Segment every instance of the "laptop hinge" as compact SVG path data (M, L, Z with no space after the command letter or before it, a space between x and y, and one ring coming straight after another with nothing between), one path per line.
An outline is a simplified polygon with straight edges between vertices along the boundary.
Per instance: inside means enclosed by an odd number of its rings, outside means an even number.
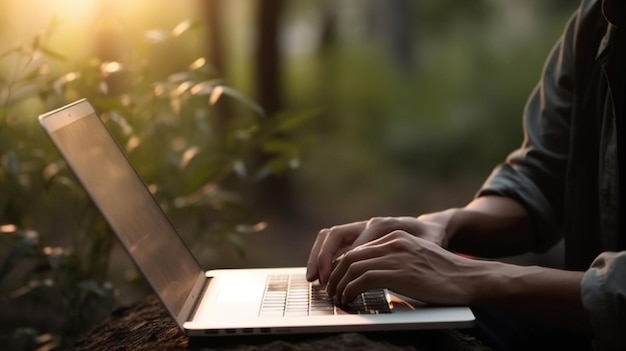
M205 272L202 272L197 279L184 304L182 308L176 317L176 321L181 330L184 330L183 324L191 319L194 315L199 303L202 299L204 293L212 278L206 276Z

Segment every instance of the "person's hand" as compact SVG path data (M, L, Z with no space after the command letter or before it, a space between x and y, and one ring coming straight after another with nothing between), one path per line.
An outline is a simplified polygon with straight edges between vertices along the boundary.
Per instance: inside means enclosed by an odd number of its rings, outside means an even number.
M479 262L457 255L429 241L417 237L404 231L397 230L382 237L358 246L346 252L337 259L326 286L327 293L345 304L351 302L359 293L376 288L386 288L406 296L431 304L445 304L454 305L470 303L472 291L471 286L473 268L478 268Z
M312 247L307 264L307 280L312 281L318 279L322 285L326 284L336 258L348 250L381 237L398 230L403 231L445 247L447 243L446 223L453 210L424 215L417 218L411 217L381 217L373 218L368 221L361 221L333 227L329 229L321 229Z

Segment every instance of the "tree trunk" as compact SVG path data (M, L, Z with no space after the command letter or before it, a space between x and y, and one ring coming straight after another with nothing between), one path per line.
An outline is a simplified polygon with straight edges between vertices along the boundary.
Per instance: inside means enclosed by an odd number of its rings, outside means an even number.
M280 110L282 106L281 89L281 59L279 43L279 23L283 6L283 0L265 0L259 3L257 29L258 34L256 52L257 58L255 62L256 67L258 100L261 105L270 116Z
M203 19L206 25L206 52L207 64L213 67L217 76L221 78L225 77L227 71L223 41L223 22L222 24L224 2L221 0L199 0L199 5ZM224 131L229 117L232 113L232 108L228 99L221 99L214 105L215 126L218 131Z
M411 0L391 0L383 1L371 0L366 3L367 5L370 28L373 37L378 40L385 52L389 53L395 64L402 70L411 70L413 61L412 11L412 4Z
M282 78L282 63L279 39L280 21L284 4L284 0L265 0L258 3L257 21L256 25L257 31L257 41L255 67L256 77L256 89L258 102L263 108L269 118L283 108L283 104L281 84ZM284 213L293 209L293 195L288 176L270 175L264 182L257 195L257 201L269 212ZM267 159L268 155L260 155L261 164Z

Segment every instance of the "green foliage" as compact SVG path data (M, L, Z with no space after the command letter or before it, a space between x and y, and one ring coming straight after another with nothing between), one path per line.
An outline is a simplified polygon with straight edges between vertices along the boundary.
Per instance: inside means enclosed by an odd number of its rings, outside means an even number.
M85 304L100 300L99 306L112 307L114 291L107 282L109 260L114 238L108 227L67 169L66 165L42 134L36 122L37 114L83 97L88 97L172 221L185 224L185 232L208 241L238 246L241 253L242 236L263 230L266 226L250 211L238 189L241 184L254 183L270 174L280 173L298 164L300 145L289 139L286 134L298 128L312 114L286 114L268 117L258 105L213 75L211 68L202 57L192 58L184 69L165 76L151 57L157 47L180 39L198 26L193 22L185 21L170 31L152 30L134 52L124 53L118 61L103 61L95 57L71 63L46 44L45 36L38 37L28 46L18 47L0 55L2 60L18 67L0 78L2 86L0 97L0 246L6 252L0 251L0 303L35 294L43 287L61 292L62 300L51 302L67 308L62 329L56 331L59 335L74 334L83 330L109 311L105 307L88 317L80 313ZM234 104L240 109L235 113L220 113L220 104ZM34 335L52 330L39 326ZM0 340L15 334L0 334ZM66 242L64 246L47 242ZM71 67L58 70L56 66ZM60 346L65 339L57 339Z

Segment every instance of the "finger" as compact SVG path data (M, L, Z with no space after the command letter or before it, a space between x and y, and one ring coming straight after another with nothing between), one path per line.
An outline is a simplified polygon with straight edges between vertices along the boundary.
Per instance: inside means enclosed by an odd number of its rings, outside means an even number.
M344 250L379 238L398 228L406 228L412 222L409 217L396 218L392 217L384 218L374 218L366 222L362 221L336 226L330 229L323 229L318 235L312 249L307 262L307 278L310 282L318 278L322 284L326 284L328 277L334 266L334 260Z
M405 231L410 233L417 234L421 232L421 228L419 223L414 217L376 217L369 220L366 227L361 234L355 241L353 245L356 246L364 244L385 236L395 231Z
M337 296L342 305L346 305L355 300L359 294L374 289L384 288L389 285L388 281L392 281L399 273L397 270L391 269L378 269L374 270L368 270L354 279L347 282L345 286Z
M320 249L328 234L330 230L325 228L321 230L318 234L310 252L307 262L306 269L306 277L308 281L313 281L319 278L318 266L317 262Z
M347 252L338 259L336 264L329 276L326 288L327 294L331 296L335 295L339 296L337 290L341 281L345 279L347 275L349 275L348 280L361 273L366 269L362 266L361 261L368 260L379 257L384 256L386 251L379 245L369 245L362 245ZM374 264L379 262L374 261ZM344 287L346 282L344 280Z
M367 243L371 241L379 238L389 233L389 228L390 228L397 224L393 217L374 217L367 222L366 226L359 237L353 243L354 247Z
M337 284L334 296L344 304L351 302L360 293L376 288L382 288L387 287L390 276L382 272L392 272L396 271L396 267L386 259L386 257L381 256L359 261L352 264L346 273Z
M317 275L321 284L326 284L329 276L333 268L334 260L338 255L342 253L342 249L344 249L351 246L354 241L361 233L365 226L366 222L356 222L348 224L332 227L327 233L320 244L315 256L316 256Z
M411 234L401 231L395 231L387 235L357 247L345 253L334 268L329 278L326 290L329 295L333 295L340 296L342 289L352 280L369 270L382 269L391 269L397 264L391 255L394 255L406 250L406 248L411 246L411 241L415 239Z

